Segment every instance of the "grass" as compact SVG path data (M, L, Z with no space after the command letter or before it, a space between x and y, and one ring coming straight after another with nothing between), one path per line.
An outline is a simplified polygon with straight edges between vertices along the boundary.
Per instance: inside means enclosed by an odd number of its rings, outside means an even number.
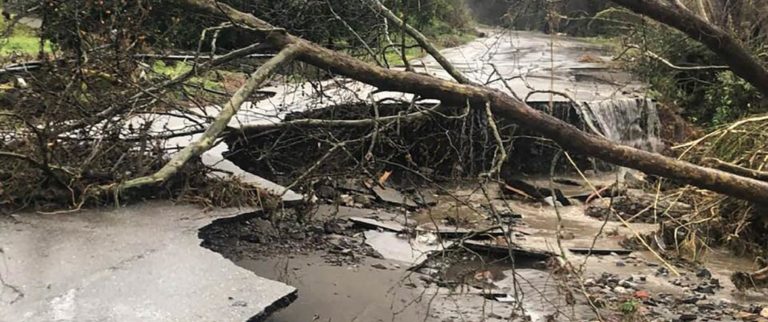
M37 54L40 49L40 38L33 36L22 36L12 35L9 37L4 39L0 39L0 56L8 56L12 54L26 54L30 55ZM48 42L46 46L49 51L51 48L50 43Z
M37 30L23 24L17 22L13 27L8 37L0 39L0 57L6 57L13 54L20 55L35 55L40 52L41 40L37 33ZM6 32L10 26L4 17L0 16L0 32ZM45 51L53 51L53 45L47 40L44 45Z
M167 78L172 79L181 75L191 70L192 66L188 63L183 61L179 61L172 65L169 65L160 60L153 62L152 71ZM198 85L208 89L219 90L223 89L223 86L215 80L216 76L209 73L204 75L191 77L187 83Z

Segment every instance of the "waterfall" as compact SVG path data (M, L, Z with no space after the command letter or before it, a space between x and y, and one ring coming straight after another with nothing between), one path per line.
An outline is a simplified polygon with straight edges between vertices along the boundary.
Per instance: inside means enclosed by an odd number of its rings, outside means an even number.
M605 137L615 142L652 152L659 152L662 147L662 143L659 136L661 126L654 100L646 99L614 99L610 100L585 102L582 114L587 113L586 117L582 115L586 122L592 121Z

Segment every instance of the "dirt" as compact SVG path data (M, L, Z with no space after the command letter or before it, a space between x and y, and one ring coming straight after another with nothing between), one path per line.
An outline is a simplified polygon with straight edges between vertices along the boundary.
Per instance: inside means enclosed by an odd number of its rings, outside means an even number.
M357 264L365 257L379 257L372 248L365 244L361 229L353 227L348 220L330 218L302 223L296 219L296 213L289 211L285 218L271 222L268 215L262 212L250 213L219 221L200 230L199 237L203 239L202 246L220 253L234 261L246 259L259 259L292 255L300 255L321 254L326 261L335 265Z

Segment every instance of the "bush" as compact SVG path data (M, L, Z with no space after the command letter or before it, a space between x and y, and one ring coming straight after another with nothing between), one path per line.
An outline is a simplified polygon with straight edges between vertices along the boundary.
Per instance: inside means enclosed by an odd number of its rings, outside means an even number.
M627 43L638 45L641 49L633 51L628 68L644 80L651 84L651 92L654 97L682 109L682 114L689 120L703 126L713 126L729 123L748 114L766 111L761 103L759 94L752 86L729 71L717 68L698 70L683 70L673 68L657 59L642 54L640 50L651 52L665 59L676 66L719 66L724 64L719 58L703 45L681 33L659 24L647 22L640 26L637 32L626 38Z

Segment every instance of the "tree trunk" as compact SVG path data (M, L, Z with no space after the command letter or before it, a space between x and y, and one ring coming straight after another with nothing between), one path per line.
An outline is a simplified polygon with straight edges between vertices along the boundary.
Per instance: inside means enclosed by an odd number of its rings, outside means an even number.
M416 94L422 97L438 99L445 103L465 104L469 102L476 108L484 108L488 102L494 114L508 121L513 121L524 127L536 131L558 143L567 150L599 158L614 164L640 170L647 173L678 180L696 186L758 203L766 203L768 199L768 183L697 165L615 143L607 139L581 131L575 127L550 115L539 112L520 101L500 91L475 85L461 84L415 73L386 69L362 62L345 54L333 51L294 36L255 17L213 0L183 0L188 3L216 14L224 14L233 22L244 24L261 33L266 41L279 48L291 45L298 47L298 59L310 64L377 87L381 90Z
M672 5L677 1L669 1L665 4L657 0L610 0L615 3L631 10L636 13L644 15L679 30L703 44L716 54L730 67L732 71L758 89L764 96L768 98L768 70L736 39L724 30L700 17L688 9L678 4Z

